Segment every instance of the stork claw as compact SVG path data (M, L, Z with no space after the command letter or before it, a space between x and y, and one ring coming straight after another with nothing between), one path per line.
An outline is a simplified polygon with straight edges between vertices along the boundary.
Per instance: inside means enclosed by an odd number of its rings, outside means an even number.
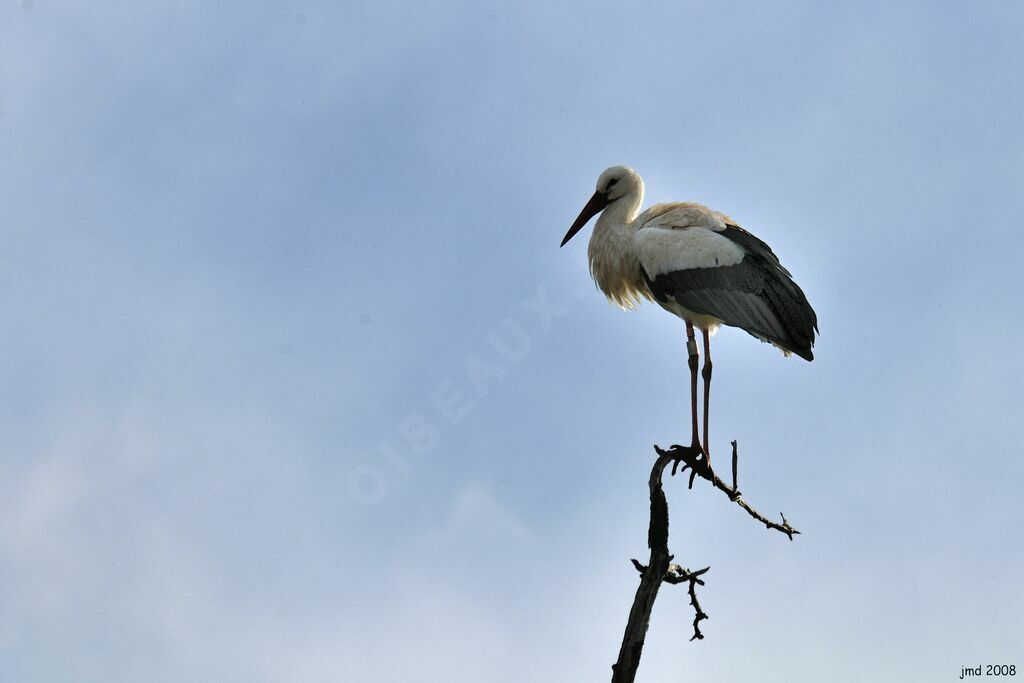
M689 446L682 446L674 443L668 450L664 450L657 446L655 448L659 455L666 456L672 459L672 468L671 475L673 476L678 472L684 472L689 468L691 472L688 486L692 488L695 477L700 476L710 481L714 481L714 474L710 466L710 462L699 443ZM683 464L682 468L678 469L681 462Z

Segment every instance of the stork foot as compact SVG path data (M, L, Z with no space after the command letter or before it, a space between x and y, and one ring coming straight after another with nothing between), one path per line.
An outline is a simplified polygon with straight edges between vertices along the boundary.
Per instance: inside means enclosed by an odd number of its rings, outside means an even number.
M673 445L666 451L655 445L655 448L659 455L669 457L673 463L671 474L675 475L680 463L684 464L679 471L684 473L687 469L691 470L688 486L692 488L695 477L699 476L713 482L714 474L710 464L710 460L701 447L699 443L695 443L690 446Z

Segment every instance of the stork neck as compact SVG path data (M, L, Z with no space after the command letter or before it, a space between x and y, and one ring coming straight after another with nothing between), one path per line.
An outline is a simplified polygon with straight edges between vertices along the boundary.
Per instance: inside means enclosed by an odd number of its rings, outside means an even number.
M632 256L632 243L633 227L629 215L620 207L609 206L600 216L596 222L590 244L589 253L591 260L612 261L618 261ZM619 211L612 211L613 207Z
M598 224L627 226L637 217L643 198L643 188L627 194L610 203L602 212L598 220Z
M600 288L610 300L625 308L631 308L643 298L651 298L642 277L633 237L637 227L634 223L644 196L643 182L638 175L626 168L631 186L625 194L606 206L597 221L589 244L588 251L591 273Z
M633 240L635 229L634 222L641 198L626 195L604 209L595 226L588 250L591 273L600 288L610 300L625 308L631 308L645 295L646 287L640 276L640 270Z
M640 203L642 197L634 194L628 194L609 204L602 212L595 225L593 238L599 242L609 241L617 243L630 238L633 232L632 222L637 216Z

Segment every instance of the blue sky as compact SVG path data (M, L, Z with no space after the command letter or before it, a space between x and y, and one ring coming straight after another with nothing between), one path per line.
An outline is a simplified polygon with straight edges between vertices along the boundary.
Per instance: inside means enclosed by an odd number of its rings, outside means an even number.
M647 483L653 444L688 439L687 373L681 323L651 304L629 314L608 306L588 279L585 231L563 250L556 246L607 165L630 164L646 178L648 202L694 199L726 212L772 245L815 305L822 333L810 365L726 328L716 337L711 449L721 455L738 438L741 488L767 514L781 509L804 534L792 543L757 526L719 495L671 481L672 549L685 565L713 567L702 593L706 640L691 644L686 592L667 587L655 608L639 680L945 680L978 663L1023 663L1022 404L1023 377L1019 217L1024 212L1023 11L1017 3L581 3L141 3L20 1L0 4L0 378L0 669L16 681L558 681L607 679L637 581L628 559L646 557Z

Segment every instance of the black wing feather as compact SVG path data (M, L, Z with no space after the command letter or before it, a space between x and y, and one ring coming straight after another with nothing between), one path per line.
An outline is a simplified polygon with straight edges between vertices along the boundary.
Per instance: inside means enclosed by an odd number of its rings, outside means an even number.
M652 280L644 270L643 276L655 297L662 302L672 300L688 310L718 318L725 324L741 328L756 337L765 339L808 360L813 360L812 348L817 328L816 315L803 293L768 245L750 233L735 225L728 225L720 234L743 248L746 253L742 261L736 265L681 270L662 274Z

